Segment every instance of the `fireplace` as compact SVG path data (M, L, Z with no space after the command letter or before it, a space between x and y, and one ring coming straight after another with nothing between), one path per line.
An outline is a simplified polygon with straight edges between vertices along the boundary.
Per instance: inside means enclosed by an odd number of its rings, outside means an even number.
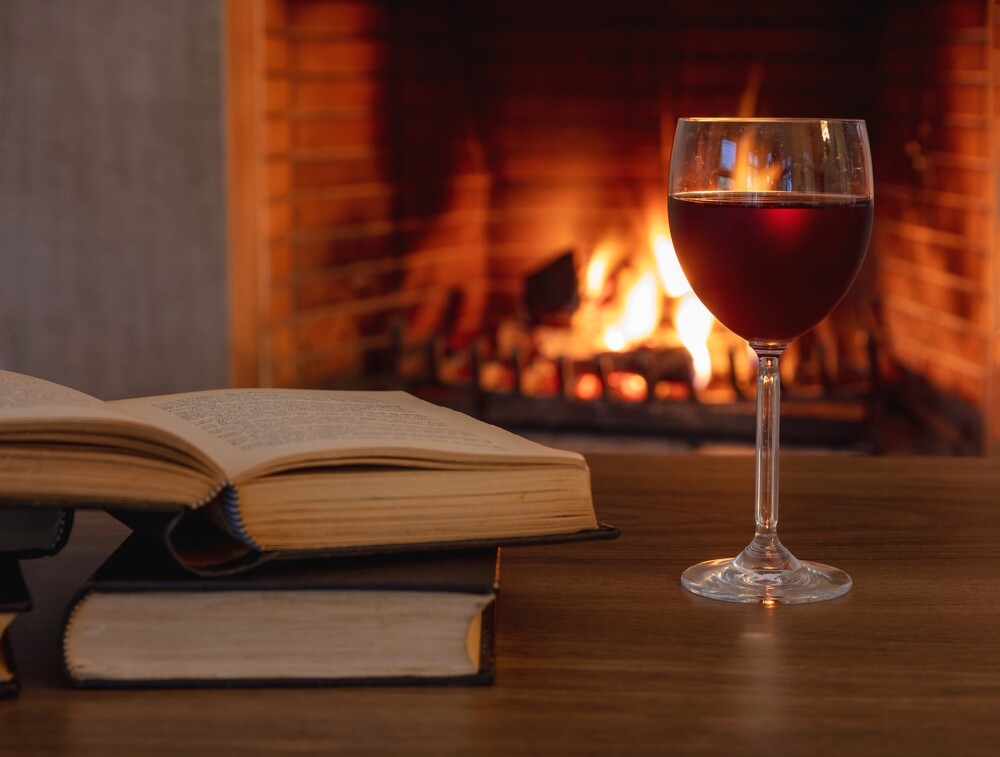
M752 363L743 344L709 321L694 338L677 327L690 296L671 285L664 174L678 115L842 115L868 120L876 174L876 227L866 264L855 287L831 318L795 345L786 362L783 435L791 440L872 451L982 452L1000 424L989 421L997 371L996 185L993 68L998 56L992 1L822 5L784 0L755 8L736 3L453 1L395 3L376 0L270 0L256 4L230 3L229 32L235 358L241 382L294 386L403 386L509 426L726 439L752 438ZM644 286L655 294L638 312L654 321L652 331L634 332L620 318Z

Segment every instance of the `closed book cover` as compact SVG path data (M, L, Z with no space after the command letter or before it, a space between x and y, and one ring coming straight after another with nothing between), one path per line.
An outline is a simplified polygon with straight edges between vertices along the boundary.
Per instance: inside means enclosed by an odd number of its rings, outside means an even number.
M0 506L0 556L11 558L26 559L54 555L64 547L70 534L74 515L74 510L67 508L41 507L36 504L26 503L20 506Z
M32 604L18 562L9 558L0 558L0 699L18 694L19 684L13 651L9 635L9 627L19 614L28 611Z
M246 573L222 577L200 577L187 572L164 552L162 543L136 531L119 547L83 586L69 606L63 632L63 668L72 682L87 687L276 686L489 683L493 679L495 606L499 564L499 549L275 562Z

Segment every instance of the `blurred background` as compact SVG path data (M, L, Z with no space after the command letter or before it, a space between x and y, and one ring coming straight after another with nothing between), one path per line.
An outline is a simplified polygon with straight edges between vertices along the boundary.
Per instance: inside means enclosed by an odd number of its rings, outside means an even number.
M783 360L783 439L791 446L862 453L986 454L1000 436L1000 269L997 241L1000 38L996 0L925 0L824 4L797 2L435 0L0 0L0 366L56 380L106 399L232 385L403 388L523 432L604 439L668 439L679 449L723 449L752 443L754 363L744 344L705 314L678 274L665 217L665 177L676 118L690 115L861 117L869 124L876 178L876 224L868 259L852 292L829 319L794 344Z

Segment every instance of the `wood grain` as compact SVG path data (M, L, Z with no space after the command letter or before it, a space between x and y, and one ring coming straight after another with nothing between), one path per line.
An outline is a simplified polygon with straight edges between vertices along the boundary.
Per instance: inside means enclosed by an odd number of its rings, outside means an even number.
M742 547L752 531L752 460L748 457L592 455L591 460L599 516L623 530L616 542L505 549L501 574L496 683L490 687L104 692L74 691L61 677L56 664L58 623L66 597L125 531L103 516L83 513L69 547L60 555L25 566L37 609L12 627L24 684L20 697L0 703L0 724L5 754L358 754L724 754L993 754L1000 736L1000 561L1000 465L991 458L874 458L786 455L783 461L781 529L785 542L800 557L827 561L850 572L856 584L847 596L821 604L768 608L711 602L689 595L678 584L679 573L694 561L732 553Z

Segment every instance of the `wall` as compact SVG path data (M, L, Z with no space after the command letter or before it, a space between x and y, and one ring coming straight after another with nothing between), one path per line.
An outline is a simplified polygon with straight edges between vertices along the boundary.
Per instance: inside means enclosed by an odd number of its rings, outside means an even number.
M757 5L641 0L620 4L591 0L538 3L533 0L427 0L400 4L382 0L263 0L240 8L257 8L260 62L242 61L247 76L264 69L262 103L241 103L237 123L260 119L259 147L247 149L243 165L257 161L265 195L246 199L266 209L259 233L268 248L259 269L260 342L245 361L264 383L322 385L366 375L373 357L390 351L390 327L404 321L407 336L419 343L443 325L463 338L488 333L522 308L524 277L571 248L582 262L604 244L649 255L652 232L665 229L665 160L678 114L791 115L817 111L864 116L869 99L866 74L871 69L877 17L859 5L843 13L793 0ZM457 309L457 323L446 323L450 308Z
M922 378L935 392L917 393L908 405L957 444L965 437L980 447L987 429L996 292L995 185L997 178L993 117L991 4L978 0L926 0L920 3L894 2L889 7L878 75L883 88L874 141L877 217L871 249L876 256L885 340L900 369Z
M451 321L454 301L459 300L458 325L473 333L481 324L487 292L486 225L489 182L474 135L469 133L467 109L449 21L440 3L318 2L311 0L270 0L236 7L243 14L257 12L261 64L244 58L236 62L249 76L262 67L265 79L261 102L234 102L247 119L262 118L257 148L250 146L236 159L249 173L247 162L258 161L265 211L260 230L267 249L259 269L263 277L258 379L266 384L322 386L376 373L391 345L390 331L405 320L408 338L419 344ZM236 12L233 23L246 21Z
M203 0L0 0L0 366L64 382L106 399L222 385L228 381L228 341L220 3Z
M993 178L994 182L993 202L994 214L992 240L992 280L994 291L992 315L992 364L989 423L992 451L995 456L1000 456L1000 226L997 222L1000 212L1000 171L996 171ZM990 9L992 40L992 50L991 61L993 156L1000 156L1000 0L993 0Z

